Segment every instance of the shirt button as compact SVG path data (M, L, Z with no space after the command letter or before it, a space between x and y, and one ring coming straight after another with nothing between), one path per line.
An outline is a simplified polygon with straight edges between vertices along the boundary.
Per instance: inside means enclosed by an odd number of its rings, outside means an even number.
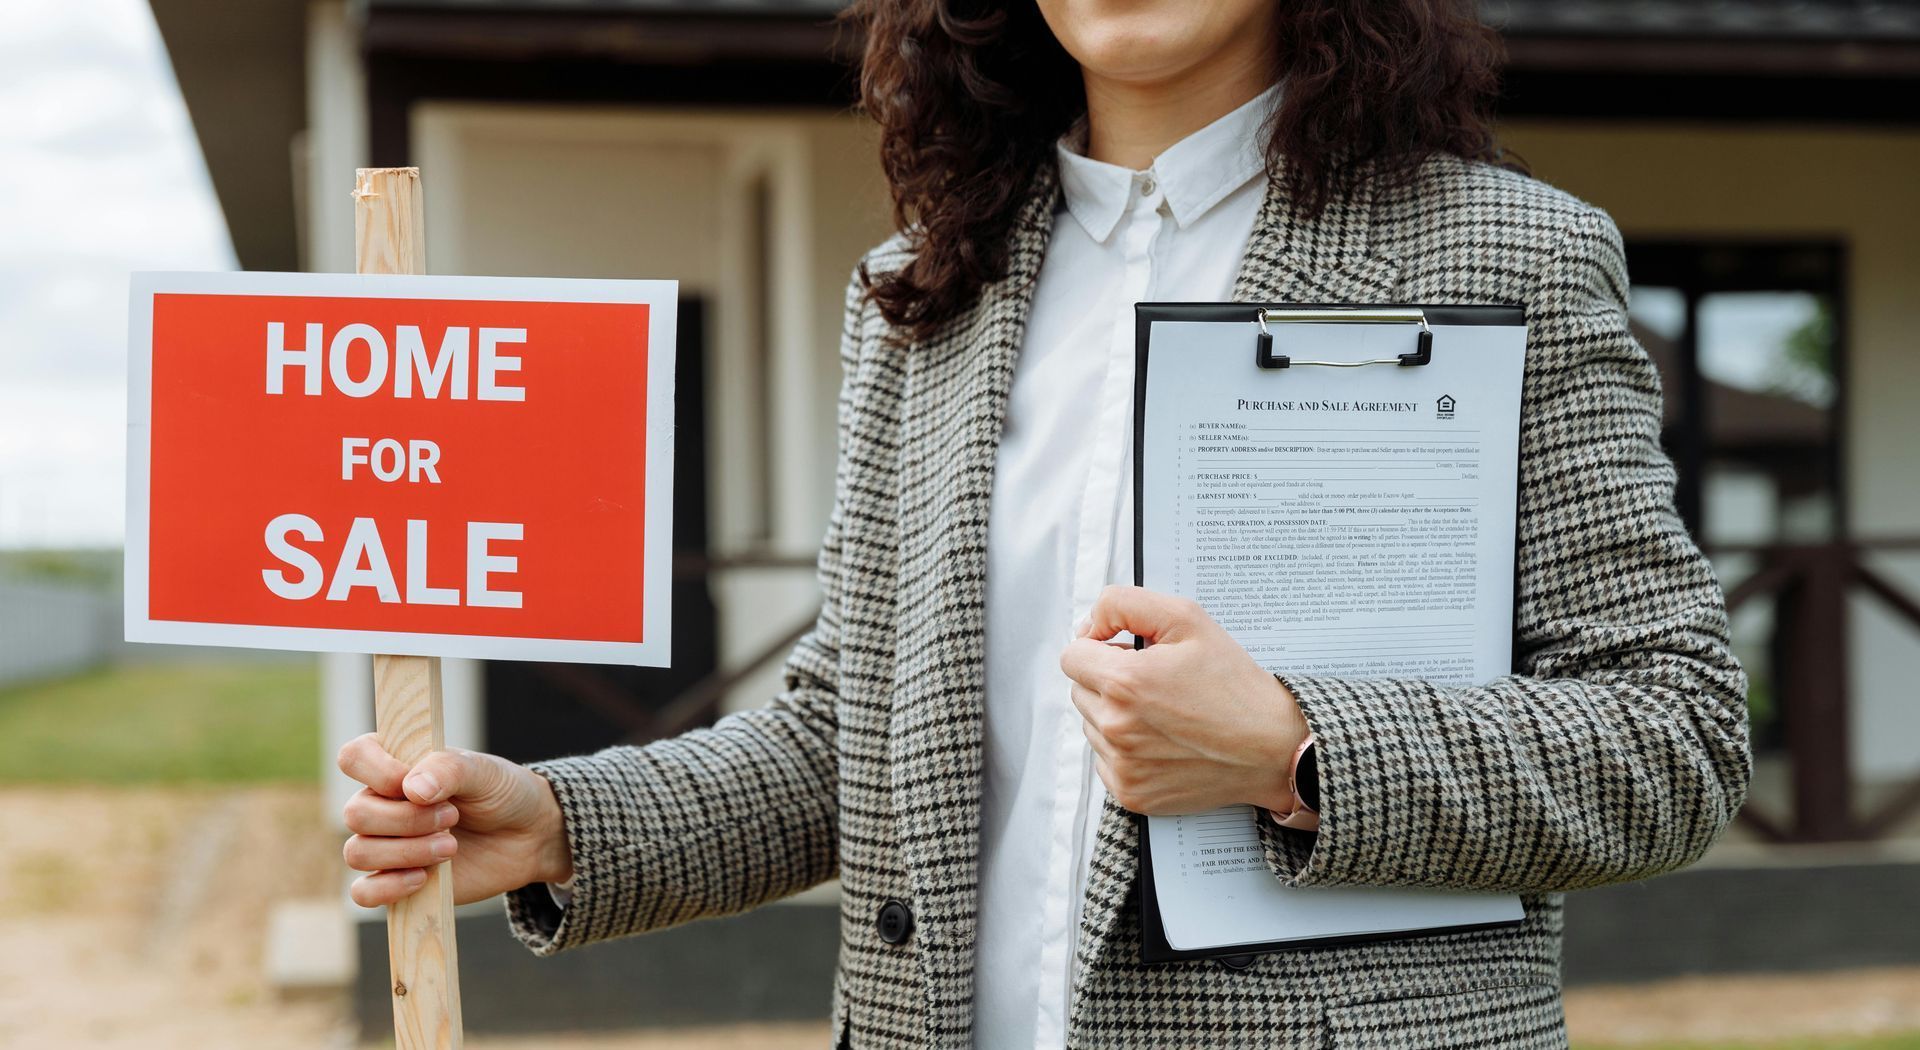
M1147 176L1142 179L1140 186L1140 191L1142 196L1151 196L1157 188L1157 183L1151 176Z
M890 900L885 902L879 910L876 919L877 931L882 940L889 944L897 945L906 942L911 935L913 924L911 912L905 904L896 900Z

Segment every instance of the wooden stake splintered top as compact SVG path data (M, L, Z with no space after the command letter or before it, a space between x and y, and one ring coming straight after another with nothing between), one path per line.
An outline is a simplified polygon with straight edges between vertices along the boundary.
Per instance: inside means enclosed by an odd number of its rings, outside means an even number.
M427 883L413 895L389 907L388 928L392 999L397 1050L459 1050L463 1039L455 934L452 865L449 861L427 869ZM418 168L366 168L357 170L355 187L356 269L361 274L421 274L425 272L424 217L420 176ZM440 661L436 657L374 656L375 720L384 749L409 766L444 746Z
M356 229L356 272L363 274L425 274L424 214L420 174L417 167L357 169L354 189Z

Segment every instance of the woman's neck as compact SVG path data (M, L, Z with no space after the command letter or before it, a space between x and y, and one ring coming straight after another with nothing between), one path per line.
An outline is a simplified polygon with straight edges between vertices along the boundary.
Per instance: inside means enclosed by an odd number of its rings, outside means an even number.
M1176 77L1150 82L1109 78L1082 67L1088 107L1087 155L1092 159L1136 170L1149 168L1157 154L1258 96L1275 81L1267 42L1257 41L1260 46L1236 48L1234 52L1222 54Z

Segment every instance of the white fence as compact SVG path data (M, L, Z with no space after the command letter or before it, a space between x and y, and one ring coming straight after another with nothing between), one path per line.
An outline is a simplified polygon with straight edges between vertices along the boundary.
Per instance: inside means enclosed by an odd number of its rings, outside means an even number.
M0 685L69 673L108 662L122 646L119 591L41 582L0 581Z

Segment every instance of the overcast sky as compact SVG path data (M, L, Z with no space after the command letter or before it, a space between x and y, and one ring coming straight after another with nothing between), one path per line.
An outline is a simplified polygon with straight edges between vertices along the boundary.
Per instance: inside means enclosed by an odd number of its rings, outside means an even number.
M143 0L5 0L7 25L0 42L0 546L118 545L123 534L127 274L136 269L232 269L231 243L148 6Z

